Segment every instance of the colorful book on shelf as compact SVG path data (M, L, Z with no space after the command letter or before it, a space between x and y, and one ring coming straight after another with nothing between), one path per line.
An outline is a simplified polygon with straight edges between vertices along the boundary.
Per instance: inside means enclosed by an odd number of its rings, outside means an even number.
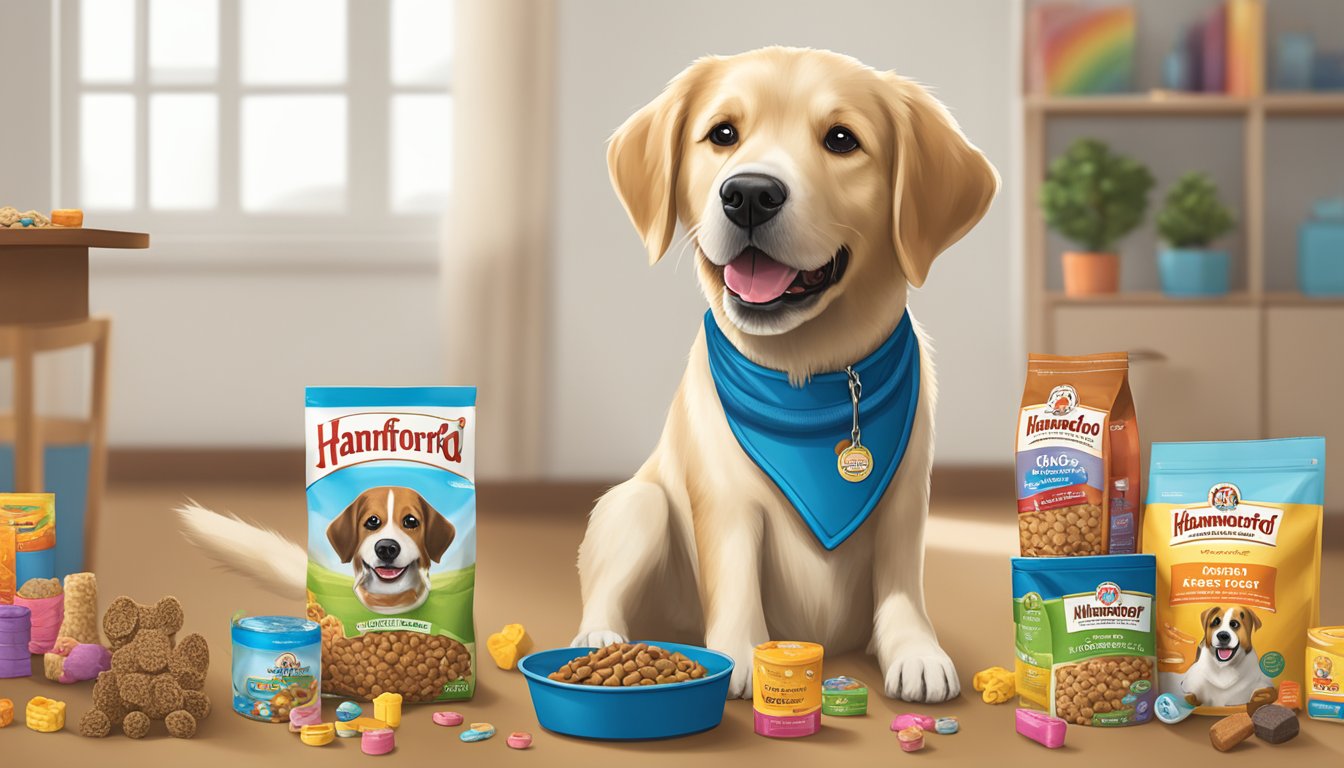
M1202 77L1201 90L1205 92L1221 93L1226 91L1227 45L1228 41L1227 24L1227 6L1220 4L1211 10L1201 27L1202 37Z
M1135 16L1133 5L1082 6L1074 3L1052 2L1033 6L1027 28L1027 65L1028 89L1032 92L1053 95L1078 95L1128 92L1133 90L1135 38Z
M1264 41L1265 9L1263 0L1226 0L1226 91L1234 96L1249 97L1261 95L1264 90Z

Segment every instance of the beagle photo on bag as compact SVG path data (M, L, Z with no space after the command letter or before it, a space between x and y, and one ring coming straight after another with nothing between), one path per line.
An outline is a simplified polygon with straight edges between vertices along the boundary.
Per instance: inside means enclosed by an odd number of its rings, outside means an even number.
M328 527L325 534L342 563L353 563L355 593L366 608L377 613L399 614L422 606L429 594L429 569L431 562L438 562L453 540L455 533L452 524L412 489L397 487L379 487L363 491Z
M1182 679L1181 686L1186 695L1187 702L1195 706L1223 707L1240 705L1266 696L1271 702L1276 694L1272 680L1261 671L1258 656L1253 645L1253 632L1261 627L1261 620L1252 609L1245 606L1212 606L1202 613L1202 640L1196 650L1196 658Z
M927 339L905 305L909 288L924 284L936 256L963 237L984 215L997 191L998 174L937 99L916 82L826 50L775 47L696 61L612 135L607 154L611 180L653 263L668 250L680 222L693 249L698 281L708 305L657 446L633 478L611 489L593 509L578 557L583 609L574 646L598 646L642 636L670 603L684 630L735 659L729 695L751 697L754 646L772 639L820 642L830 655L868 643L882 669L886 694L912 701L940 702L959 695L959 679L926 614L923 593L924 526L928 508L936 383Z

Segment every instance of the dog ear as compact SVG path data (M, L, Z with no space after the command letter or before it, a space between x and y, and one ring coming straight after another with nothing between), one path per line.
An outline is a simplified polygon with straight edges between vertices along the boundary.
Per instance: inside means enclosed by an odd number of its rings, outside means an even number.
M1249 619L1253 631L1261 629L1262 621L1254 611L1247 607L1243 607L1243 610Z
M687 97L691 88L693 64L668 83L661 94L626 120L613 134L608 144L607 161L611 182L631 221L646 247L651 265L658 261L670 245L677 223L675 191L680 164L681 144L687 117Z
M919 84L891 73L884 73L889 86L887 96L896 142L893 174L893 245L908 283L918 288L924 283L936 256L964 236L985 214L999 187L999 175L980 150L969 142L945 107Z
M1221 612L1220 606L1212 606L1201 613L1201 627L1206 630L1212 617Z
M364 494L360 493L344 511L329 524L327 531L327 537L341 563L349 563L355 555L359 545L359 518L361 513Z
M455 528L449 521L422 497L418 497L421 508L421 515L425 525L425 539L426 553L435 562L439 562L455 538Z

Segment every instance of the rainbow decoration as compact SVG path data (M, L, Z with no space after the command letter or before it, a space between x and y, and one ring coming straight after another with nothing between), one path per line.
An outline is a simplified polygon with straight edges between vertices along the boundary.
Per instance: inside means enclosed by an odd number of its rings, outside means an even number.
M1032 7L1028 45L1030 90L1051 95L1075 95L1127 92L1133 89L1135 39L1135 15L1133 6L1127 4L1098 7L1064 3L1046 3Z

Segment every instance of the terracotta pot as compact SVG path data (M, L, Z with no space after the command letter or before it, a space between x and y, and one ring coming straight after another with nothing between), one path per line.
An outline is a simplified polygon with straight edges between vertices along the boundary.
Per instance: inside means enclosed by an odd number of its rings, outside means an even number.
M1064 291L1067 296L1083 296L1112 294L1117 292L1119 287L1119 259L1117 254L1065 251L1062 258Z

